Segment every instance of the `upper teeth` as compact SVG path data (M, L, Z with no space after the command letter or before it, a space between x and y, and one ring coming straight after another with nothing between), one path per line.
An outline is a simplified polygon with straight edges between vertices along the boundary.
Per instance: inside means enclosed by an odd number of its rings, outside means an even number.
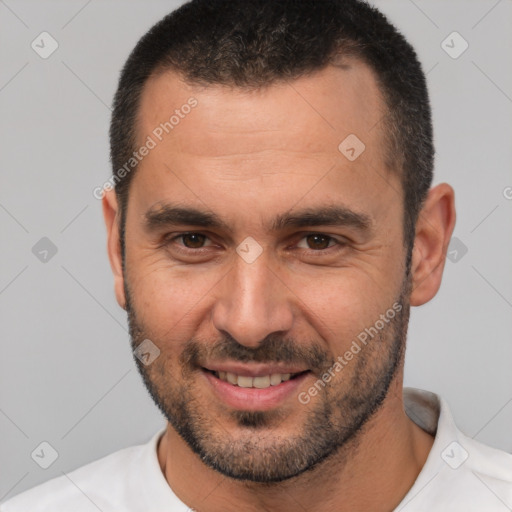
M217 377L222 380L241 387L248 388L257 388L262 389L277 385L284 381L290 380L291 375L290 373L284 374L274 374L263 376L254 377L238 375L228 372L220 371L218 372L214 372Z

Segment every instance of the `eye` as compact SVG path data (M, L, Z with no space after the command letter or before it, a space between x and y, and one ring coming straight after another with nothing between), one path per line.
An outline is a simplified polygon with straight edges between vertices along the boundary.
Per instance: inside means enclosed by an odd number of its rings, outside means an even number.
M312 251L322 251L330 248L336 245L344 245L339 241L330 236L320 233L313 233L307 235L302 238L300 243L296 246L298 247ZM305 241L305 245L303 244L303 240Z
M197 249L201 248L207 239L205 235L198 233L189 233L178 236L177 238L182 240L184 246L190 249Z
M188 233L182 233L178 235L171 235L167 236L165 240L165 244L168 245L175 246L178 250L196 252L210 245L213 245L210 239L206 235L199 233L193 232ZM206 242L210 242L207 245Z

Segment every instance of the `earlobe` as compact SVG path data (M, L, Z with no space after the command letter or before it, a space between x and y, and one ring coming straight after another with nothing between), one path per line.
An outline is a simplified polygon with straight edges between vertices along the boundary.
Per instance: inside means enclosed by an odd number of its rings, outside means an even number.
M107 234L107 250L110 263L114 277L114 287L117 301L121 308L126 309L126 300L124 290L124 279L120 238L120 232L119 211L116 194L114 190L110 190L105 192L102 202L103 213Z
M424 304L435 296L440 286L448 247L454 227L456 218L454 200L454 191L450 185L443 183L431 189L419 216L416 227L416 234L413 251L411 268L412 284L412 290L410 300L411 305L416 306Z

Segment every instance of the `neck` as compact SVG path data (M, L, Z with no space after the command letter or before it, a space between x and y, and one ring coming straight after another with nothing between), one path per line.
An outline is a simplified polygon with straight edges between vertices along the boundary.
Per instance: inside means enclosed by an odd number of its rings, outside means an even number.
M298 502L307 511L335 512L378 510L391 511L397 506L413 484L425 462L434 439L410 420L404 412L402 394L402 380L398 377L392 384L388 394L380 408L357 435L329 458L303 474L283 482L272 484L262 484L232 480L206 466L169 424L157 448L159 461L167 481L177 496L190 507L199 512L217 512L229 510L242 510L250 512L265 510L296 511Z

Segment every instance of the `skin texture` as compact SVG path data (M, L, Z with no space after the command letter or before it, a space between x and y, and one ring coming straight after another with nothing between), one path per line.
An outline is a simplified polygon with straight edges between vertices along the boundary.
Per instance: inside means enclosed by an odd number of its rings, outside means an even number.
M372 72L361 62L342 69L330 67L307 77L255 91L213 86L188 85L170 71L155 77L146 84L141 103L138 130L140 143L193 96L199 104L141 161L131 184L126 220L126 268L123 276L119 237L119 210L114 191L106 192L103 205L117 300L128 311L134 347L147 338L157 345L161 354L150 366L138 366L156 402L171 421L158 447L159 461L168 483L183 502L201 512L236 510L296 510L298 501L307 511L392 510L412 486L434 441L405 415L402 398L403 358L409 305L421 305L433 298L440 286L446 252L455 221L453 189L444 183L431 189L418 221L410 275L406 276L403 236L403 194L398 174L383 167L384 137L379 122L385 110ZM237 411L216 394L200 366L233 361L241 355L247 368L274 361L310 370L293 393L268 410ZM268 227L277 215L328 205L344 206L370 220L365 230L346 225L328 225L272 230ZM370 327L398 301L403 310L306 405L297 400L299 391L307 391L335 359L346 352L359 333ZM218 214L228 228L200 228L194 225L161 225L150 231L144 223L147 210L159 211L168 201ZM367 147L352 163L337 148L349 134L355 134ZM248 264L235 250L250 235L263 250L256 260ZM170 238L189 232L206 235L201 239ZM312 232L333 238L309 239Z

